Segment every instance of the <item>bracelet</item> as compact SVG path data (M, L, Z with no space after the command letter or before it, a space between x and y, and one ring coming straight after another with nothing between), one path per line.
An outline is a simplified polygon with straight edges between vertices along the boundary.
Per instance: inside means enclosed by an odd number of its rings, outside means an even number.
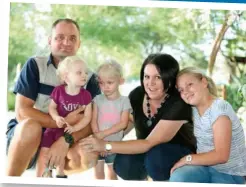
M64 132L64 136L65 140L69 145L69 149L74 143L74 139L72 135L66 132Z

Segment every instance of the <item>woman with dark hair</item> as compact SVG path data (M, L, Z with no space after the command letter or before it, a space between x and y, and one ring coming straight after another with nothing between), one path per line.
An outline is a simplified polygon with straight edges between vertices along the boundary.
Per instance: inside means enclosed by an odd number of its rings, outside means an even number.
M114 163L115 173L125 180L145 180L149 176L156 181L161 181L168 180L170 176L170 171L174 164L181 158L186 155L188 160L190 154L195 152L195 139L193 133L193 125L191 122L191 107L183 101L175 87L176 81L176 77L179 71L179 64L171 55L165 54L151 54L145 59L140 72L141 85L133 90L129 95L132 108L131 123L128 128L135 127L137 140L132 140L117 142L106 142L93 137L86 138L80 142L84 150L91 151L96 151L108 153L118 153Z

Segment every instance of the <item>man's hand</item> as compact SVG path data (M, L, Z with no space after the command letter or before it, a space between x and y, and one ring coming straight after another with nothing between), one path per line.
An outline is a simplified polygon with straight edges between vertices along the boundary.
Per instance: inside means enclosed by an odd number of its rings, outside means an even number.
M85 110L85 105L82 106L75 110L71 112L65 117L65 121L69 124L73 126L75 124L81 119L83 115L83 111Z
M54 168L55 166L59 166L65 158L68 152L69 148L69 144L65 142L65 140L63 136L62 136L55 142L51 146L47 156L47 161L46 165L51 168Z

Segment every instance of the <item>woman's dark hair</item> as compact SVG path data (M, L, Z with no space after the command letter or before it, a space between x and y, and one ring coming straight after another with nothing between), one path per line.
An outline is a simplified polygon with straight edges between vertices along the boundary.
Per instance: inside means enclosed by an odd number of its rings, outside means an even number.
M179 65L176 59L170 55L168 54L160 53L156 53L158 54L150 54L144 61L141 68L140 75L140 79L142 88L144 88L143 82L144 76L144 70L146 66L146 65L151 64L155 65L155 66L161 77L163 82L164 87L164 91L170 95L171 94L176 90L175 86L176 82L176 77L179 71Z

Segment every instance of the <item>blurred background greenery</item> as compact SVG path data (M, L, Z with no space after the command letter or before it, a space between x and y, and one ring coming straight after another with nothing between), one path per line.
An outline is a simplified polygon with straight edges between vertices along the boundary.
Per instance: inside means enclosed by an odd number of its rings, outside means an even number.
M245 75L246 71L246 11L238 11L199 9L150 8L142 7L104 6L49 4L11 3L10 12L9 34L8 75L8 110L14 110L15 97L12 92L15 81L22 66L30 56L39 55L49 55L49 50L47 40L51 30L51 25L56 19L66 17L71 18L77 21L81 29L82 44L78 54L84 58L92 70L108 59L114 59L123 65L127 84L134 85L139 82L139 72L142 61L149 54L155 52L165 52L171 54L179 61L181 68L188 66L196 66L202 68L204 71L213 70L212 76L218 85L224 92L223 97L231 103L235 111L245 111L246 104L237 94L239 88L246 83ZM213 45L224 23L229 24L228 29L221 39L214 64L211 64L210 59ZM237 13L235 19L226 22L226 15ZM126 91L130 91L129 86Z

